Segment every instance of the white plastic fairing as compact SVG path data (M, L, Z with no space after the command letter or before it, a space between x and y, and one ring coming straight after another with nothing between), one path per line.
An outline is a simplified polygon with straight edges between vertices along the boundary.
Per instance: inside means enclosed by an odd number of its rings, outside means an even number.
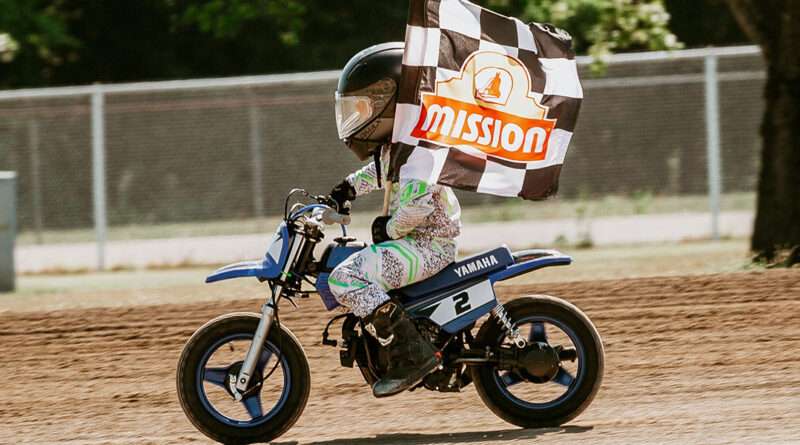
M282 250L283 246L283 240L281 228L279 227L276 233L268 246L266 254L274 263L278 264Z

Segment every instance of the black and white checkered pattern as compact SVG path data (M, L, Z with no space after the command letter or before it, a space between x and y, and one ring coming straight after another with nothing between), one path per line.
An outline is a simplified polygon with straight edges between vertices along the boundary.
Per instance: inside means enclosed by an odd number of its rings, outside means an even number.
M526 24L516 19L503 16L464 0L411 0L405 39L405 48L394 130L392 160L389 173L390 178L404 177L451 186L456 188L503 196L518 196L528 199L544 199L556 193L560 171L578 114L582 97L570 36L566 32L547 24ZM555 125L550 134L546 157L536 161L510 161L464 145L446 146L413 137L411 133L421 114L421 94L434 92L436 83L448 80L459 74L465 61L476 51L493 51L513 57L525 67L530 75L530 96L547 109L546 119L555 119Z

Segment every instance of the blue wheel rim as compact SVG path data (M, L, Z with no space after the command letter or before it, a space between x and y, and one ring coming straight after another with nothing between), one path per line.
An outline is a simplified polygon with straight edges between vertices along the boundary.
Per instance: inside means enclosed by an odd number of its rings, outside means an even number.
M540 403L529 402L521 399L510 392L508 387L517 383L532 385L538 384L524 381L520 378L512 383L508 380L516 380L508 377L510 370L502 377L496 368L491 374L497 386L508 399L521 407L529 409L546 409L554 407L573 395L584 378L586 371L585 349L574 330L561 321L551 317L538 315L522 318L513 325L517 328L527 324L533 324L531 335L539 337L533 340L547 342L546 334L543 328L539 329L536 325L546 323L556 326L567 335L577 351L577 358L578 364L576 375L572 376L562 367L551 382L566 386L566 391L556 398L548 402ZM502 343L503 335L497 340Z
M210 401L206 393L204 382L218 384L204 379L207 370L206 366L210 357L222 346L235 340L252 340L253 334L238 333L229 335L215 342L204 354L199 362L196 374L196 389L199 397L205 409L218 420L228 425L236 427L251 427L263 424L276 416L286 403L291 389L291 379L288 362L285 354L279 354L279 350L273 343L267 340L261 351L280 355L280 364L283 374L283 387L281 395L276 404L270 411L248 421L243 421L230 418L218 411ZM247 412L252 414L254 403L258 403L259 409L263 410L260 400L260 396L263 386L263 382L257 393L242 402Z

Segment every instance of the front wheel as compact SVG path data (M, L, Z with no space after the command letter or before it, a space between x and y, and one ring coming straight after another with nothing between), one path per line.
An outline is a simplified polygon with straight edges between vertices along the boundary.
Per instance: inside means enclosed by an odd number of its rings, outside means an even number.
M250 387L245 391L241 402L234 399L232 389L260 320L260 315L248 313L235 313L221 316L204 324L188 341L179 360L177 370L177 387L180 404L189 419L205 435L220 442L234 444L270 441L287 431L299 418L308 400L310 388L310 372L304 351L292 333L282 326L277 330L274 325L270 330L250 381Z
M497 365L479 365L471 368L476 390L483 401L496 415L506 421L524 428L558 426L574 418L587 408L600 388L604 366L604 352L598 332L586 315L573 305L561 299L542 295L520 297L505 305L508 317L527 340L527 346L518 353L527 358L510 369L499 369ZM497 319L492 316L479 330L477 340L479 344L507 348L515 348L505 335Z

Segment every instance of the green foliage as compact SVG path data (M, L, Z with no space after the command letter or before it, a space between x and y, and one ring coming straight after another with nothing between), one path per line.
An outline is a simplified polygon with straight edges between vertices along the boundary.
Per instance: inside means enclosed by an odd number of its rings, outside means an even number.
M749 265L744 268L746 270L779 268L800 268L800 246L777 245L769 255L764 252L754 252Z
M279 37L282 43L289 46L297 45L299 41L298 32L304 28L306 7L302 2L292 0L209 0L204 2L187 5L186 9L176 15L175 20L182 25L195 24L202 31L212 33L215 37L223 39L231 39L240 35L245 24L261 20L265 20L277 28Z
M573 45L577 53L587 53L593 56L596 62L592 67L593 72L600 74L603 68L603 60L612 53L623 50L675 50L683 46L668 27L670 16L661 0L487 0L484 2L490 9L528 21L549 23L566 30L573 36Z
M672 18L669 23L669 27L687 47L710 46L723 46L737 44L749 44L752 42L745 35L731 14L723 0L708 0L698 1L676 0L663 0Z
M652 189L649 188L645 189L636 190L633 194L634 212L636 214L646 214L650 213L650 209L652 205L653 201L653 194Z
M327 0L146 0L126 1L44 0L0 0L0 88L114 82L322 70L341 68L354 53L370 45L403 39L408 2L361 0L338 2ZM572 33L577 53L592 53L600 59L609 52L677 48L681 40L697 45L730 43L730 18L725 7L720 9L719 0L703 0L697 4L678 0L473 0L501 13L529 21L550 22ZM677 39L668 32L664 3L674 15Z
M7 63L12 62L19 48L19 45L13 38L10 34L4 32L0 32L0 63Z
M69 58L73 49L79 47L81 43L67 32L68 17L61 8L62 1L6 0L0 0L0 63L4 63L10 71L18 76L36 79L47 79L53 68L64 64ZM15 77L0 72L0 86L2 86L6 77Z

